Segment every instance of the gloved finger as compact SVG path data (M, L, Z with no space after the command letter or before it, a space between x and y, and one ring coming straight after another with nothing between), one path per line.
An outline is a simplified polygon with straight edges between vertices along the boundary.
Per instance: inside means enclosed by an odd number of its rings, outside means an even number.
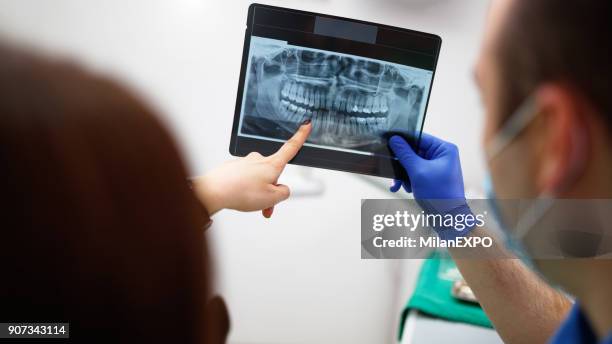
M270 185L271 194L271 198L270 200L272 204L276 204L281 202L289 198L290 194L290 190L288 186L282 184L278 184L276 185Z
M400 136L394 135L389 141L389 145L391 149L395 155L398 159L400 163L406 170L409 176L414 170L416 164L420 163L423 159L417 155L409 144Z
M267 208L263 210L262 211L262 215L266 218L271 218L272 215L274 210L274 207L269 207L271 208Z
M396 179L395 181L394 179L393 185L391 185L389 189L391 191L389 192L395 193L399 190L402 185L402 183L401 181Z
M429 134L425 133L421 133L419 144L419 156L426 159L430 159L434 158L434 154L440 153L439 147L449 143L439 138Z

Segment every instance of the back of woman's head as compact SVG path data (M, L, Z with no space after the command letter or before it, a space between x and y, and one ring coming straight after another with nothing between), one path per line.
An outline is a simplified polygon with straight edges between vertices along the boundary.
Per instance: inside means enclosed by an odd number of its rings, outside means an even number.
M203 229L207 216L186 183L186 172L173 141L149 109L115 83L93 75L65 62L47 60L15 49L0 46L0 145L2 209L0 247L0 322L70 322L72 339L138 341L193 342L203 338L204 306L208 291L206 256Z

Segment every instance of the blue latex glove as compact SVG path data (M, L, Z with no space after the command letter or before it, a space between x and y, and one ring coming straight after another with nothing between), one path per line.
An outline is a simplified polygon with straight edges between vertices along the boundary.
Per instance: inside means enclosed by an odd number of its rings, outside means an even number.
M427 134L423 133L421 138L419 154L415 153L411 146L401 136L393 136L389 141L389 145L410 178L411 184L406 184L396 179L390 190L396 193L403 184L405 190L414 194L415 199L465 199L462 173L457 146Z
M465 199L464 187L458 149L456 145L442 140L430 135L423 133L421 139L418 155L401 136L393 136L389 141L389 146L409 176L410 184L395 179L394 185L390 187L390 192L397 192L402 185L407 192L412 192L416 200L426 212L441 214L471 214L471 211ZM473 227L454 233L449 233L445 230L443 235L441 229L436 229L439 235L445 239L466 235Z

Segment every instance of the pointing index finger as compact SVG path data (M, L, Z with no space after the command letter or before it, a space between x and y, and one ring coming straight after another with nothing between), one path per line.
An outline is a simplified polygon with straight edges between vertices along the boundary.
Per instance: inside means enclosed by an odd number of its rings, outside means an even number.
M301 125L295 134L275 153L270 157L274 160L284 165L294 158L301 148L305 142L311 131L312 127L311 123L309 121L308 123Z

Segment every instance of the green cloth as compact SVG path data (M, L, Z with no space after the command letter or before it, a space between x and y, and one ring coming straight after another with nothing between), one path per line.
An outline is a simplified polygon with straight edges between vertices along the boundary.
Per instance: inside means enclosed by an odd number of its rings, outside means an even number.
M452 296L451 291L454 281L461 277L454 262L445 250L439 252L435 252L424 262L420 272L414 292L404 308L402 313L399 331L399 341L402 337L404 324L410 310L414 309L434 317L486 327L492 328L492 324L482 309L478 304L466 302L457 299Z

